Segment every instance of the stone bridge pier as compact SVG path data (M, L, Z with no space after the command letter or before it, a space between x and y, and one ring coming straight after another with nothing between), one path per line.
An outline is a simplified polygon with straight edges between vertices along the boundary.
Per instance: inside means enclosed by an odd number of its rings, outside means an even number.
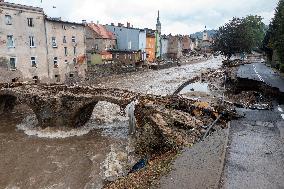
M13 109L16 103L17 98L15 96L9 95L4 95L0 96L0 114L7 113L11 112Z

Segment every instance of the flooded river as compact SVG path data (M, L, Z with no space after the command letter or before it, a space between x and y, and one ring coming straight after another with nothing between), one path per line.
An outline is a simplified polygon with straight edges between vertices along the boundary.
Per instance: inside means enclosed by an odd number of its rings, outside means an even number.
M11 114L0 115L0 188L9 189L28 188L41 189L59 189L66 188L75 189L84 188L89 189L101 188L106 180L111 180L126 173L129 165L133 164L136 160L132 153L131 141L128 136L129 128L128 114L121 112L118 106L104 102L99 102L95 108L93 114L92 119L82 128L66 130L56 130L49 128L42 130L36 128L37 121L31 109L24 105L18 105ZM104 79L97 86L121 88L137 92L161 95L172 94L178 86L190 78L199 75L205 68L219 68L221 65L221 58L205 61L201 63L172 68L163 70L133 73L127 75L111 77Z

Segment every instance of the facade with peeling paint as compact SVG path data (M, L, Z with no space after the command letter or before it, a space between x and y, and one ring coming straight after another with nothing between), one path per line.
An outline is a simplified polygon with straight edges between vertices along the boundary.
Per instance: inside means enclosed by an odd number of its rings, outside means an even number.
M23 81L46 82L50 81L49 80L47 58L46 39L45 34L45 18L43 9L39 8L15 4L1 1L0 5L0 62L1 82Z
M85 71L87 68L86 52L85 31L85 25L83 24L67 22L60 19L52 19L46 18L46 30L47 42L48 56L49 74L52 82L61 83L75 80L76 81L83 80L85 77Z

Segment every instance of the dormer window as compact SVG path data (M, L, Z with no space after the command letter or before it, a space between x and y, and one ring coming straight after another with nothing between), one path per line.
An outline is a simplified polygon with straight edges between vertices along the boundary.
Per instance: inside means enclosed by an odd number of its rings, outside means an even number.
M5 15L5 21L6 25L12 25L12 17L9 15Z

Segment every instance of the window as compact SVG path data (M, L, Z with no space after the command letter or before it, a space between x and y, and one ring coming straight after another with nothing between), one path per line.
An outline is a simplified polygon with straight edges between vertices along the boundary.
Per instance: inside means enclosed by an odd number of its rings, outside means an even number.
M65 64L68 64L68 60L65 60Z
M68 52L67 47L64 47L64 53L66 57L68 54Z
M54 37L52 37L52 47L55 48L57 47L56 38Z
M14 48L15 47L14 42L14 40L13 35L8 35L7 38L7 44L8 48Z
M29 36L29 43L31 48L34 47L35 47L35 41L33 36Z
M39 79L38 76L34 76L33 79L35 83L39 83Z
M77 52L75 51L77 51L75 46L73 50L75 56Z
M73 72L72 74L71 72L69 75L70 78L73 78L74 76Z
M34 25L33 22L33 18L27 18L28 22L28 26L31 27L35 26Z
M55 78L56 82L60 82L60 75L55 75Z
M75 57L73 60L74 65L75 64L77 63L77 59Z
M116 59L118 59L119 58L119 54L117 53L116 55Z
M58 68L58 58L56 57L55 56L53 60L54 62L54 68Z
M75 43L76 41L76 40L75 36L72 36L72 42Z
M5 21L6 25L12 25L12 17L9 15L5 15Z
M15 57L11 57L10 60L10 69L12 70L16 70L16 58Z
M64 36L63 39L63 43L67 43L66 36Z
M32 67L37 67L36 58L37 57L31 57L31 63Z
M95 50L98 50L98 44L95 44Z
M66 30L66 26L64 25L62 25L62 29L65 30Z
M132 44L130 40L128 43L128 49L131 49Z

